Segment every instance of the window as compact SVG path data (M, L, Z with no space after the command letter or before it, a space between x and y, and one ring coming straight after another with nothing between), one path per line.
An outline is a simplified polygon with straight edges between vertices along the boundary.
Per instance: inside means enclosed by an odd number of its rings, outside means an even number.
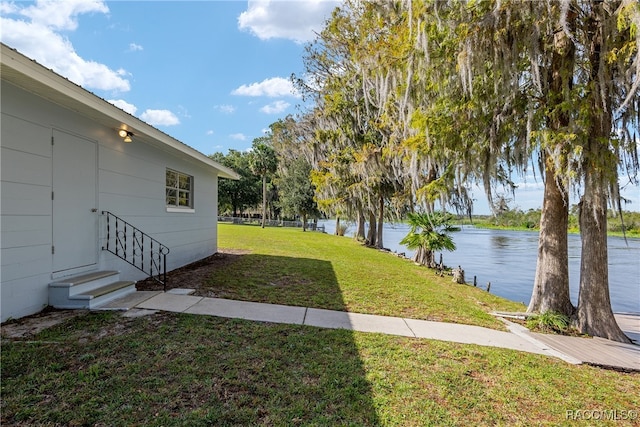
M167 207L189 208L193 209L193 184L194 180L192 176L188 175L170 169L166 169L166 203Z

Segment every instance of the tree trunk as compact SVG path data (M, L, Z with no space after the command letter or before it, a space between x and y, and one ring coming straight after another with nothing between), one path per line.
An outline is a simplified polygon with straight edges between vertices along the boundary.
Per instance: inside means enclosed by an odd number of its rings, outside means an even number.
M585 193L582 199L579 216L582 244L580 271L580 285L577 314L574 324L580 332L621 342L631 342L621 330L613 315L610 299L608 281L607 219L606 204L606 195L601 184L602 180L598 172L594 171L585 175Z
M264 228L266 223L266 192L267 194L266 187L266 173L265 175L264 173L262 182L263 186L263 201L262 218L262 222L261 227Z
M589 92L587 96L590 107L590 125L587 142L584 147L582 170L584 178L584 194L581 201L579 217L582 245L580 272L580 284L577 313L574 324L580 332L621 342L630 342L617 323L612 311L609 292L607 233L607 189L610 184L617 182L617 157L609 148L612 129L611 96L607 84L611 77L601 59L604 42L603 28L606 14L603 3L592 4L591 14L587 19L591 42L588 53L589 65L591 66Z
M303 232L307 231L307 216L308 215L304 214L302 216L302 224Z
M416 251L412 260L416 263L430 267L433 257L433 252L423 247L419 247Z
M534 285L530 303L526 311L541 313L551 311L569 316L573 315L574 308L570 300L568 262L568 194L564 187L555 179L552 161L547 160L544 184L544 194L540 226L537 261Z
M336 216L335 234L336 235L340 235L340 217L338 216Z
M376 224L376 218L375 213L373 210L369 210L369 228L367 234L367 245L370 246L375 246L376 244L376 229L377 231Z
M566 152L568 143L559 140L558 146L552 148L556 153L543 151L545 166L544 192L539 237L538 254L534 284L531 300L527 311L540 313L551 311L569 316L573 316L574 308L570 299L568 261L568 226L569 196L564 184L558 176L562 176L566 171L557 169L556 162L566 168ZM560 107L572 88L573 71L575 60L575 45L564 31L558 31L553 38L554 47L550 69L547 75L549 89L546 98L551 113L548 120L550 131L554 133L566 133L571 121L570 113ZM566 18L567 25L572 31L575 27L575 12L569 11Z
M383 242L383 238L384 216L384 198L381 194L379 197L379 209L378 213L377 234L376 247L380 249L384 249Z
M360 206L358 206L357 211L358 216L357 217L357 228L354 237L356 240L363 241L365 240L365 218L363 210Z

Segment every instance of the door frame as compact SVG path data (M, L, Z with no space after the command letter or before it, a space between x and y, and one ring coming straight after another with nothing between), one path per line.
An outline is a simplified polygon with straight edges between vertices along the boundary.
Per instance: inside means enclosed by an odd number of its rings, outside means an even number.
M81 134L61 128L52 127L51 133L52 143L51 162L52 160L52 206L51 218L52 224L52 279L58 278L96 270L99 264L99 225L100 227L98 204L98 160L99 142L91 139ZM89 163L92 167L94 178L94 185L92 191L92 201L90 196L87 197L87 203L92 202L93 208L96 212L90 212L91 208L87 207L89 213L94 216L93 228L85 241L89 247L89 240L93 249L90 253L93 255L88 263L82 265L53 270L59 268L55 264L55 259L59 244L60 235L55 231L57 226L60 227L60 222L56 222L60 216L64 215L64 211L60 211L56 212L55 198L57 193L63 191L61 185L56 183L54 167L57 161L55 152L56 148L56 144L61 135L67 135L71 137L85 141L89 144L93 144L94 150L91 161ZM57 154L64 157L67 153L62 151Z

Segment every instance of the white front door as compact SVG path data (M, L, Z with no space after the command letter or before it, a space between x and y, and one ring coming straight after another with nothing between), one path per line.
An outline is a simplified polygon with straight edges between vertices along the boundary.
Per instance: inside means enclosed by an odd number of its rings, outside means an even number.
M53 273L80 271L90 269L97 263L98 251L98 214L96 210L97 204L97 148L95 142L54 129L53 134L52 171L53 192L52 197L53 239Z

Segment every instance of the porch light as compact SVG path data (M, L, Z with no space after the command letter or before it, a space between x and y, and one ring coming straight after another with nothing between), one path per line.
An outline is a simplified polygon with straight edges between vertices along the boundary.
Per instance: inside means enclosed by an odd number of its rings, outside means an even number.
M131 136L133 136L133 133L128 131L124 129L120 129L118 132L118 135L123 139L125 143L131 143L132 141Z

